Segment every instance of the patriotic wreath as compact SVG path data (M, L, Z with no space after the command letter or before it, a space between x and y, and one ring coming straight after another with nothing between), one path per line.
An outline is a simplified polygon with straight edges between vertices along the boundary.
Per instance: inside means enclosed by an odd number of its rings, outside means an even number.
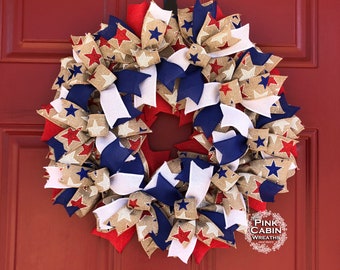
M295 174L298 136L303 129L300 120L295 114L299 108L287 104L282 85L286 78L275 69L281 58L268 53L264 53L249 40L249 25L242 26L239 15L224 16L215 1L203 4L197 1L193 7L178 9L174 12L160 8L155 2L129 5L126 23L111 15L108 24L102 24L98 32L81 36L72 36L73 56L62 59L60 71L52 87L56 92L54 100L37 112L45 118L45 126L42 138L49 146L46 188L53 188L54 204L62 204L70 216L75 213L81 217L92 211L98 222L93 234L109 240L120 253L136 231L142 247L149 257L157 249L168 250L168 254L187 262L192 253L198 263L209 249L235 246L234 231L247 231L247 212L266 210L266 202L272 202L277 193L287 192L287 179ZM176 145L178 156L171 159L168 151L152 151L147 140L152 126L160 113L177 116L181 125L192 124L192 134L188 140Z

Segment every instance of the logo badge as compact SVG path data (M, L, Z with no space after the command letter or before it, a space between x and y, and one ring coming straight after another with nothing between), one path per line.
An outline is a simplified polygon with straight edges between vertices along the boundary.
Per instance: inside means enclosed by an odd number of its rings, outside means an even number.
M245 238L253 249L261 253L265 253L266 254L273 251L279 250L280 248L285 242L287 238L287 226L284 220L280 214L270 212L272 211L265 211L259 212L252 214L249 220L248 224L248 228L246 233Z

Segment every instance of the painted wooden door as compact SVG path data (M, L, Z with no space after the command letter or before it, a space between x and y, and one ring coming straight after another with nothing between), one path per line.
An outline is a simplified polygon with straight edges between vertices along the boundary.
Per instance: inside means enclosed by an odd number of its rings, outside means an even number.
M241 234L236 234L237 249L210 251L199 266L192 260L186 265L175 259L167 258L165 253L156 252L150 261L133 238L122 254L118 254L108 242L89 234L96 223L92 215L82 219L67 217L62 207L52 206L49 191L44 190L43 167L47 162L45 158L47 147L40 140L44 122L34 111L52 99L53 94L49 89L59 69L59 59L70 54L69 34L80 35L97 30L100 22L107 22L109 13L124 19L127 6L133 0L75 0L71 1L15 0L0 0L0 30L0 184L0 270L42 269L56 270L63 269L113 269L117 270L142 269L286 269L306 270L315 269L339 269L339 234L336 227L340 221L338 213L338 194L339 182L337 178L340 124L338 119L340 115L338 78L340 58L337 51L340 47L340 23L339 16L340 4L338 0L275 0L238 0L218 1L225 14L242 13L242 21L251 23L251 40L255 42L266 52L271 52L285 58L280 65L281 73L290 76L285 84L286 94L290 103L303 107L298 114L307 129L302 133L298 160L299 170L294 178L289 181L290 193L278 196L276 203L269 205L269 209L282 215L288 225L288 240L280 250L265 255L252 250ZM179 8L193 4L193 0L179 1Z

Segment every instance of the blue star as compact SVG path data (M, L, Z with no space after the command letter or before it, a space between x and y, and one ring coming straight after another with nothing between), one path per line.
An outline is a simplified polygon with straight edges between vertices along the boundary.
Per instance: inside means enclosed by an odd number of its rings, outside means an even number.
M72 103L69 108L65 108L65 109L67 112L66 116L71 115L73 115L75 118L75 112L79 109L74 108Z
M158 31L158 27L157 27L153 30L149 30L149 31L151 35L150 40L154 38L155 39L158 41L160 39L158 39L159 37L162 33Z
M277 166L276 165L274 161L271 162L273 163L269 166L265 166L269 171L268 177L269 176L273 174L277 177L278 177L278 175L277 171L282 168Z
M241 27L241 22L240 22L237 24L233 22L232 23L235 29L236 28L237 29Z
M181 28L185 28L187 32L188 32L191 27L192 29L192 21L188 22L189 21L184 20L184 23L181 27Z
M54 84L57 84L60 88L61 86L65 81L64 78L64 74L63 76L57 78L57 82Z
M195 65L196 63L197 62L201 60L199 59L198 58L198 53L197 53L194 55L190 53L190 57L189 61L192 61Z
M78 66L74 65L73 68L73 74L74 78L77 74L82 74L81 67L82 66Z
M257 148L261 146L266 146L264 145L265 137L263 140L259 135L258 138L256 141L253 141L257 144Z
M220 179L222 177L226 177L226 174L227 170L220 169L218 172L219 178Z
M84 168L80 168L82 169L78 172L76 173L80 176L80 180L82 180L84 178L88 178L88 174L89 170L85 170Z
M187 210L187 206L189 203L190 202L185 202L185 201L183 198L182 201L176 204L180 205L179 206L179 210L183 209Z
M266 77L262 76L261 77L261 82L257 83L260 85L261 83L266 90L266 88L269 80L269 76Z

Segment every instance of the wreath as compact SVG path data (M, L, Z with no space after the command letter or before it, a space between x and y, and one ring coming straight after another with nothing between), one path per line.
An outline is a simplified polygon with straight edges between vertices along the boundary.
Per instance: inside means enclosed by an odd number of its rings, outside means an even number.
M303 129L300 120L295 114L299 108L288 104L282 86L286 78L275 68L282 58L268 53L264 53L249 40L249 25L242 26L239 14L225 16L214 0L203 4L197 1L193 7L170 11L161 8L154 2L129 5L126 22L113 16L95 33L82 36L71 36L73 56L62 59L59 73L52 87L56 92L54 100L37 112L46 119L42 139L49 147L49 165L45 167L47 180L45 188L53 188L53 203L63 205L70 216L75 214L81 217L93 211L97 221L93 234L109 240L120 253L136 232L142 247L149 257L157 249L168 250L168 255L177 257L186 263L192 254L199 263L209 249L235 246L234 231L245 232L248 224L247 212L266 210L266 202L273 202L275 194L287 192L287 179L295 174L298 136ZM168 151L152 151L149 145L148 135L160 112L178 117L180 125L191 124L192 132L189 140L176 144L178 155L171 159Z

